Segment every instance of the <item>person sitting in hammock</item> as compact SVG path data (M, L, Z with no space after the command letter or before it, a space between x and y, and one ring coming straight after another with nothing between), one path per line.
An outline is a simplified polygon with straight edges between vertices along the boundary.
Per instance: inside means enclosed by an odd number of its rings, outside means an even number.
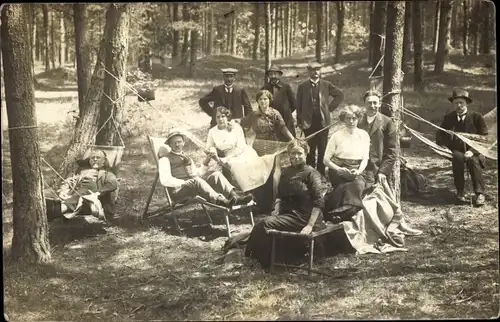
M49 221L62 216L67 219L71 219L77 215L92 215L104 220L107 216L111 216L115 213L114 197L112 193L118 188L118 182L114 173L110 171L110 167L109 162L104 151L100 150L94 150L87 159L78 161L80 168L77 174L65 180L63 184L58 191L60 200L46 199L47 215Z

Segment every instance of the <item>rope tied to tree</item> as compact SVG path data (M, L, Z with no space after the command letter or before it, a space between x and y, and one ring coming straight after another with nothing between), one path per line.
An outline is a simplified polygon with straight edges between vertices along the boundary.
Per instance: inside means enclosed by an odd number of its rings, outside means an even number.
M9 132L11 130L28 129L37 128L39 127L36 125L33 125L29 126L24 126L10 127L8 128Z

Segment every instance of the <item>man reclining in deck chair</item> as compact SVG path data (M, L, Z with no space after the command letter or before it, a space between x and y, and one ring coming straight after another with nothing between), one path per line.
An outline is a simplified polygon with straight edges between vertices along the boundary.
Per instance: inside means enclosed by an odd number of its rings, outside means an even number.
M117 178L109 169L109 162L104 151L100 150L95 150L90 155L88 159L78 161L80 168L77 174L65 180L63 184L58 191L59 196L61 200L46 199L47 210L47 214L49 221L62 216L67 219L71 219L77 215L92 215L100 219L105 219L105 215L112 215L114 212L114 199L111 193L116 190L118 186Z
M169 152L165 147L161 147L158 152L159 166L159 178L162 185L168 188L169 192L174 200L179 201L189 197L194 197L198 195L204 198L209 202L225 207L230 208L236 205L248 204L252 199L252 195L238 193L233 185L218 171L214 172L207 177L205 176L206 170L206 166L200 169L196 167L192 159L184 153L183 148L185 144L186 136L179 131L173 131L167 138L165 143L172 149Z

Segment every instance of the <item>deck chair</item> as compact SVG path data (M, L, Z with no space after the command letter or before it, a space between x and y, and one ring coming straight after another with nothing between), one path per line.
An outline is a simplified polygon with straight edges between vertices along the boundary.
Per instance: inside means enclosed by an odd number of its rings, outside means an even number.
M183 200L172 200L169 192L166 187L161 187L167 198L167 205L156 210L148 212L152 198L159 180L158 161L158 152L161 146L164 146L165 138L147 136L156 166L156 173L155 178L146 202L145 208L140 219L147 219L162 215L170 214L172 217L177 231L182 232L179 223L176 210L190 205L197 204L201 206L211 225L214 224L206 206L217 209L224 214L227 233L227 237L231 237L231 231L229 221L229 216L234 211L240 209L248 209L252 226L254 225L254 219L252 209L254 203L253 201L248 204L235 206L230 209L210 202L200 196Z

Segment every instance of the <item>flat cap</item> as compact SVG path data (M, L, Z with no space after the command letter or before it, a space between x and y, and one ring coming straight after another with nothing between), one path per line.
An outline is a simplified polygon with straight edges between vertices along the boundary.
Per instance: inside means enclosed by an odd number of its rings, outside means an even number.
M323 66L320 63L316 62L312 62L307 65L307 69L319 69Z
M221 69L222 73L225 74L234 74L238 73L238 70L234 68L225 68Z

